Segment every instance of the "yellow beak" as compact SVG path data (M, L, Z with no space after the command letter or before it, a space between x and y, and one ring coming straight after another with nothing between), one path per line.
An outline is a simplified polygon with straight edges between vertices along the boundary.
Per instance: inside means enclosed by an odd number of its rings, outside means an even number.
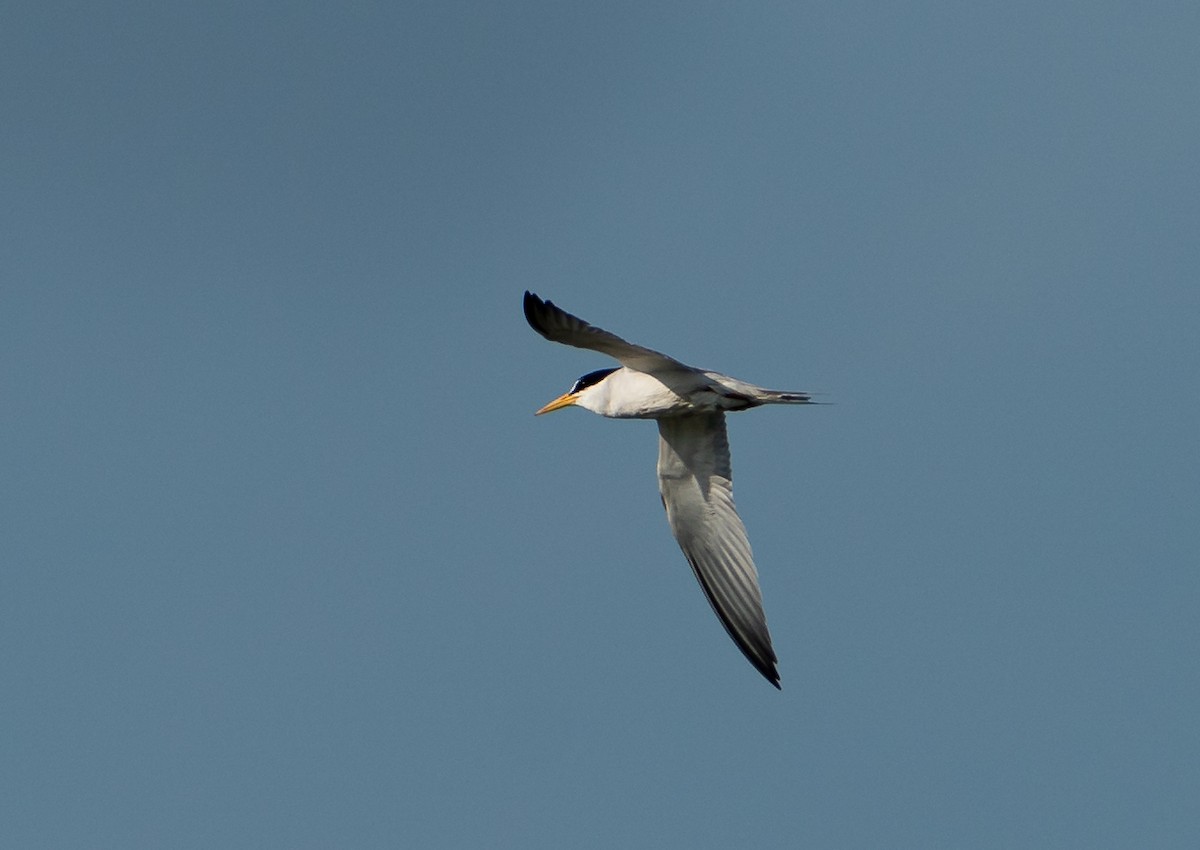
M540 415L564 408L575 404L578 397L575 393L567 393L550 402L535 413L535 415Z

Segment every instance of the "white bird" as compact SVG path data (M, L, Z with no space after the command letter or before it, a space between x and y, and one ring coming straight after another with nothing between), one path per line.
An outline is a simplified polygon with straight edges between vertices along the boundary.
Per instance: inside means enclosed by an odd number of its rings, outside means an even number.
M778 689L780 676L763 609L757 575L746 531L733 503L730 458L724 413L770 404L812 404L808 393L769 390L714 372L693 368L660 353L628 342L589 324L528 291L524 295L524 314L531 327L548 340L604 353L616 359L622 367L597 370L580 377L569 391L535 412L539 415L574 405L607 417L656 419L661 437L657 470L661 497L671 529L718 618L751 664Z

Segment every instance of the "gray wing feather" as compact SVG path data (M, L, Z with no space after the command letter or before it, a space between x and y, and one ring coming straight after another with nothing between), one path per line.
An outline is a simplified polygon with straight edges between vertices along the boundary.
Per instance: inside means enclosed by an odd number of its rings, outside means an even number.
M615 335L592 325L527 291L524 296L524 314L530 326L548 340L576 347L593 350L609 355L628 368L646 372L689 368L670 357L647 348L630 343Z
M748 660L778 689L779 676L764 613L755 566L745 529L733 503L730 456L723 413L710 413L659 419L660 443L658 470L660 490L671 528L717 616Z

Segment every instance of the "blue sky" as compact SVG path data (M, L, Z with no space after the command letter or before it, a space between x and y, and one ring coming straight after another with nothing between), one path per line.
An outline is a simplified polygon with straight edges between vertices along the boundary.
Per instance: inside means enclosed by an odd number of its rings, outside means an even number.
M17 3L0 34L2 192L0 262L0 534L5 554L0 599L2 845L16 847L1197 847L1200 555L1200 344L1200 61L1196 4L438 3ZM825 392L832 406L757 410L730 418L737 501L753 541L784 687L776 693L742 658L712 615L667 529L654 483L655 427L569 411L535 420L531 413L605 358L547 343L524 325L519 299L526 288L632 340L761 385Z

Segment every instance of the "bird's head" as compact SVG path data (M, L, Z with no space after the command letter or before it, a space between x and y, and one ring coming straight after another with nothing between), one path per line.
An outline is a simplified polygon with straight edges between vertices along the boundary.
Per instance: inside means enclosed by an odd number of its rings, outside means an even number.
M606 389L602 386L604 379L618 370L615 368L607 368L585 374L576 381L568 392L553 400L537 411L535 415L539 415L555 411L573 405L594 411L599 409L602 396L606 394Z

